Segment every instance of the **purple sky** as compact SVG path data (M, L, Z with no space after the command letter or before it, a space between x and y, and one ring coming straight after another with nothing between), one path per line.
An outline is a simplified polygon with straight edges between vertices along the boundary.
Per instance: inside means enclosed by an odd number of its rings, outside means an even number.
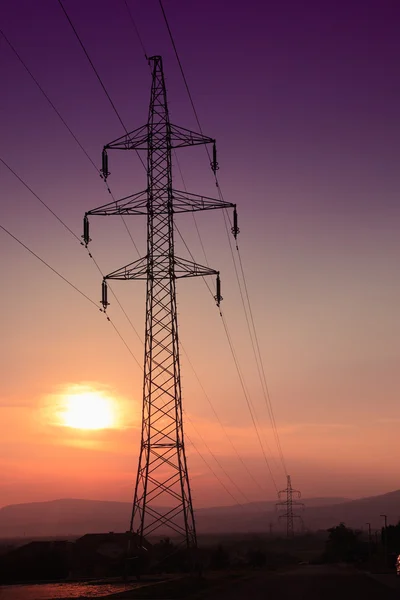
M220 182L226 200L237 203L241 230L239 241L281 441L293 483L307 495L367 495L397 488L400 329L399 226L400 218L398 165L400 86L399 4L396 0L243 2L201 1L165 0L165 7L205 135L217 138ZM2 298L1 323L0 466L4 475L0 504L65 496L130 499L136 466L142 374L106 319L0 230ZM79 236L84 212L110 200L96 172L0 35L0 76L4 86L0 99L1 156ZM182 360L185 409L227 469L252 499L274 496L237 377L219 316L202 281L190 280L178 284L181 339L212 402L235 444L262 484L263 494L245 478L184 356ZM1 28L99 168L102 146L124 133L57 2L16 0L0 5ZM151 77L123 0L64 0L64 4L129 131L146 122ZM101 279L86 252L1 164L0 222L97 302ZM265 437L276 454L251 350L222 215L205 213L196 217L210 265L221 270L225 314ZM62 431L47 418L54 398L63 388L84 383L108 391L125 413L124 426L99 434ZM197 127L157 0L128 1L148 54L163 55L172 122L193 129ZM91 219L92 252L105 273L138 258L119 219ZM135 154L112 153L110 185L117 197L145 188L145 174ZM187 188L194 193L217 194L203 148L184 150L179 156ZM199 505L231 502L192 448L188 447L195 499ZM144 331L144 285L133 281L114 288L140 334ZM114 301L109 312L140 363L144 350ZM198 263L205 261L191 215L180 217L179 226ZM128 227L144 255L145 220L131 217ZM185 430L201 451L207 452L189 421ZM273 466L279 488L284 486L283 472ZM175 187L183 187L177 173ZM178 253L187 256L178 242Z

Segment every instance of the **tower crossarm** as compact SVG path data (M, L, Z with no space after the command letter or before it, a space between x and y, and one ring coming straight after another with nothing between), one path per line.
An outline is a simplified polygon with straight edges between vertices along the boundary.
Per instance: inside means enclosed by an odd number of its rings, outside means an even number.
M195 194L183 191L172 189L173 209L174 213L196 212L197 211L232 208L237 209L235 204L202 195Z
M302 520L302 519L301 515L294 514L294 513L290 515L288 512L285 512L278 516L278 520L287 519L289 515L290 517L290 518L294 520L294 519L298 519Z
M146 280L148 272L148 266L147 255L141 258L110 273L104 277L104 280L108 279L121 280Z
M85 216L94 215L100 216L123 215L147 215L148 206L148 189L105 204L99 207L92 209L85 213ZM208 210L236 208L235 204L202 195L195 194L184 191L172 189L173 213L179 213L194 212ZM158 214L168 214L169 207L167 205L159 207Z
M129 133L122 136L111 142L104 147L105 151L109 149L130 150L147 150L149 138L148 129L148 124L145 124Z
M143 280L147 279L148 271L148 257L145 256L106 275L103 279L126 280ZM176 279L189 277L215 275L218 276L219 272L210 268L176 256L174 258L174 276ZM160 272L152 275L153 279L162 280L170 278L170 274Z
M119 215L147 215L147 190L143 190L143 191L127 196L116 201L113 201L91 210L85 213L86 217L90 215L104 216Z
M206 144L215 144L215 139L206 136L177 125L171 124L170 123L171 143L172 148L176 148L192 146Z
M149 138L149 133L148 124L145 124L129 133L118 138L103 147L106 150L110 149L129 150L147 150L148 144L153 144L154 140ZM190 146L206 144L215 144L215 139L177 125L170 124L171 146L173 148L185 147Z
M102 298L101 303L105 311L109 304L108 300L107 279L118 280L146 280L150 278L153 282L167 280L172 276L168 273L156 272L151 272L151 264L149 265L148 255L135 261L104 276L102 284ZM201 276L216 275L216 293L214 299L219 307L222 300L221 291L221 283L218 271L182 258L174 256L173 279Z
M175 256L175 270L174 268L176 278L183 278L199 276L215 275L218 276L219 272L215 270L205 266L197 264L191 261L181 258Z
M205 144L213 144L213 149L211 163L211 168L214 173L219 169L217 158L216 143L215 139L203 135L198 133L176 125L170 124L169 135L170 133L171 148L174 149L183 147L194 146Z

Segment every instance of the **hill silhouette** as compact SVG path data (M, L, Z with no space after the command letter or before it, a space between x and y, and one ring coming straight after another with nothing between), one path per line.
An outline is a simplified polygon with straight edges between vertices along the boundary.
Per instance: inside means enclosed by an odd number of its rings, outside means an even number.
M131 511L131 504L127 502L100 501L76 499L61 499L51 501L20 504L6 506L0 509L0 538L19 537L81 535L88 532L94 533L111 531L118 532L126 531L129 526ZM389 523L398 523L400 516L400 489L383 495L368 497L350 501L344 498L316 498L304 499L305 508L302 514L306 529L314 530L326 529L343 521L348 527L366 528L365 522L370 522L373 529L379 529L383 522L380 514L387 514ZM274 532L278 530L278 513L275 507L275 501L265 501L246 504L196 509L196 525L199 533L252 533L268 531L271 522Z

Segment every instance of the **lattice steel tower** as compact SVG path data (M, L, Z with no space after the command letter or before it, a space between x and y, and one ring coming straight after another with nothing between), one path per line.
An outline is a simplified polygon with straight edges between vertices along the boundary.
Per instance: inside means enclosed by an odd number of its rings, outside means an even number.
M286 519L287 537L292 537L294 534L294 519L300 519L301 521L301 516L294 513L293 506L304 507L303 503L293 499L296 498L301 498L301 492L292 488L291 479L290 475L287 475L287 488L278 492L279 498L286 495L286 499L277 503L276 507L283 506L287 509L283 514L279 516L279 519Z
M210 143L213 149L211 167L215 173L217 167L215 140L170 123L162 62L160 55L149 59L153 71L148 123L104 146L102 158L102 175L105 179L109 176L107 151L111 149L147 151L147 189L85 213L83 242L90 243L88 215L147 215L147 255L107 275L102 283L102 302L104 309L108 306L106 279L129 280L142 279L147 281L145 330L143 398L141 443L130 530L138 533L141 539L161 528L176 536L190 548L197 546L195 524L184 443L176 297L176 279L196 276L217 275L215 300L219 306L221 299L219 272L176 256L174 249L174 214L179 213L233 207L234 211L232 232L236 238L238 232L236 206L220 200L176 190L172 186L172 149Z

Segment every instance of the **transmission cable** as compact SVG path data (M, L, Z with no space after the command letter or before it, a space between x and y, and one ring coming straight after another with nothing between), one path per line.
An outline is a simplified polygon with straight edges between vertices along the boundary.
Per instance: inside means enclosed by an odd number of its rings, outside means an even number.
M235 363L249 409L252 420L256 428L257 436L260 442L263 454L267 462L268 468L272 478L275 488L277 488L265 451L263 447L257 426L255 420L255 414L254 407L252 408L251 400L245 387L243 376L240 371L238 362L229 333L226 322L224 320L224 327L233 355ZM196 119L200 132L203 133L199 118L190 91L174 40L161 0L159 0L160 5L176 56L186 88ZM193 261L194 261L194 258L178 227L176 225L176 229L180 237ZM208 263L206 254L198 226L196 220L194 219L197 232L206 261ZM204 276L203 280L213 298L215 297L205 277ZM182 172L177 157L176 158L178 166L185 190L186 188ZM210 157L207 146L205 147L209 158L210 160ZM137 32L137 28L135 25L135 29ZM236 265L234 261L235 268L236 270ZM145 55L147 56L146 50ZM244 464L242 460L240 461Z
M96 302L89 297L48 263L26 245L8 230L0 224L0 228L32 255L60 278L93 305L96 309L105 314L105 316L110 323L141 371L143 371L143 368L130 348L128 344L108 314L98 306ZM50 208L16 173L1 157L0 160L15 176L51 213L77 240L81 243L78 237ZM245 497L244 493L231 478L215 455L211 451L203 439L203 441L211 455L231 482L239 491ZM205 462L229 495L234 499L237 504L241 505L228 489L205 459L202 457ZM124 313L139 339L142 341L140 336L119 301L110 285L110 288L121 309ZM102 275L102 272L94 257L89 254ZM190 422L200 438L202 436L196 429L192 421ZM190 440L196 451L197 449L192 441Z
M266 400L265 390L263 384L262 373L259 364L259 360L257 355L254 341L251 332L249 318L246 308L242 286L239 284L239 292L243 309L248 330L257 370L261 383L264 399ZM236 263L233 252L231 237L229 234L227 221L225 211L223 211L224 224L227 235L231 255L235 273L238 283L239 281L239 276ZM285 471L285 464L282 452L279 452L280 446L280 442L277 447L281 463ZM271 413L267 401L266 402L272 428L275 434L274 425L275 421L271 419ZM258 418L253 405L252 405L256 420L258 423ZM231 337L225 320L225 326L228 332L229 337ZM276 435L274 435L275 442L277 443ZM265 441L268 447L268 444L265 439Z
M7 228L0 224L0 229L13 239L27 251L67 284L84 298L99 311L103 313L111 324L119 337L140 369L143 370L142 366L137 359L124 338L112 320L102 309L98 307L97 303L88 296L47 262L31 249L17 237L7 229ZM199 451L192 440L186 434L186 437L193 446L196 451L222 486L235 502L241 506L240 504L205 458Z
M73 132L69 126L55 106L42 87L38 81L25 63L20 55L2 30L0 30L1 34L20 62L28 73L36 85L53 109L69 132L86 156L98 173L98 169L97 167L92 159Z
M268 410L275 439L277 444L278 450L284 471L287 472L275 419L271 400L268 392L267 392L265 371L262 360L261 352L259 352L259 358L255 354L257 365L259 360L262 365L262 371L263 375L260 374L260 379ZM175 54L182 76L188 95L200 133L203 133L200 121L187 80L174 39L163 5L162 0L158 0ZM224 200L216 172L214 174L216 185L220 199ZM252 313L249 296L247 295L249 307L249 312ZM240 280L237 273L237 280L240 289L241 287ZM205 148L210 161L210 154L206 145ZM254 329L253 335L256 337L255 330L255 325L253 325ZM259 351L259 345L257 340L256 344L258 351ZM236 240L236 247L239 254L238 244ZM251 331L249 328L250 338L252 335ZM255 320L251 319L253 324Z
M218 475L202 454L198 449L193 442L185 432L185 438L190 442L197 453L202 460L227 493L234 501L237 504L242 508L244 508L244 507L240 502L239 503L235 497L227 487L223 481Z
M200 122L188 84L183 68L177 49L175 43L169 24L163 5L162 0L159 0L159 3L164 19L170 38L175 54L182 76L185 85L190 101L194 114L201 133L203 134Z
M201 440L209 453L222 471L226 477L237 491L242 495L246 502L250 503L250 501L246 494L243 492L231 477L222 464L218 458L210 448L205 440L203 435L199 431L190 418L186 412L186 418L189 422L194 430Z
M148 56L141 37L137 26L132 14L131 10L128 5L127 0L123 0L130 18L130 20L135 31L140 44L144 54L146 61L148 61Z
M229 442L237 457L248 474L253 481L258 487L262 492L264 489L259 482L254 476L244 461L230 437L218 414L215 409L213 404L206 391L182 343L181 342L181 347L192 370L204 395L220 426L224 434Z
M80 239L53 210L49 207L47 203L42 200L39 195L35 193L29 185L18 175L14 169L12 169L0 156L0 161L20 182L33 195L59 222L78 242L81 246L83 243ZM137 337L140 339L140 336L118 298L115 293L111 285L109 285L109 288L116 301L118 305L130 324ZM95 259L92 253L88 249L88 254L94 263L103 278L105 277L99 265Z
M93 305L95 306L97 310L101 310L95 302L66 278L62 275L54 268L26 245L7 229L2 225L0 225L0 228L12 238L26 250L54 273L76 291Z
M1 29L0 32L16 56L44 97L61 121L80 148L87 158L95 170L97 174L99 174L99 170L95 163L76 135L70 127L38 81L26 64L19 53ZM135 249L139 253L135 242L125 220L123 215L119 215ZM105 178L100 176L106 187L114 202L116 201L114 196Z
M114 111L118 119L127 135L128 131L125 126L125 125L108 92L85 47L66 10L61 0L58 0L60 6L75 35L79 43L99 82Z
M106 317L141 370L142 368L126 341L112 320L96 303L45 261L24 244L3 226L0 226L4 231L40 261L80 294L93 304L97 309L104 313ZM97 166L51 100L25 63L15 48L0 29L0 32L38 88L83 152L94 168L98 172ZM0 160L4 165L35 197L62 225L81 245L83 245L80 239L66 224L30 187L1 157ZM60 0L59 2L82 47L114 110L116 109L96 70ZM110 285L109 286L110 290L122 311L139 339L141 338L130 319ZM202 455L202 458L213 473L230 496L237 502L236 498L229 491ZM236 488L245 496L244 494L233 481L215 456L207 446L209 451L220 467ZM104 277L100 267L94 257L92 253L87 251L101 275ZM138 253L138 250L124 219L121 215L124 225ZM115 202L115 200L106 181L108 191L112 196ZM178 232L187 248L188 248L180 232ZM119 120L123 124L118 112L117 114ZM142 160L142 166L145 166ZM196 449L195 445L191 442Z
M264 448L251 405L250 399L244 383L243 377L241 373L238 361L229 332L225 319L220 308L220 314L227 338L234 362L236 367L240 382L243 392L251 417L252 421L262 453L268 469L271 479L276 490L278 493L278 488L275 481L269 461Z
M64 6L61 0L57 0L60 6L75 35L88 61L100 84L107 98L124 130L127 136L129 134L128 130L126 127L107 89L100 76L85 47ZM142 158L136 149L136 153L144 168L146 168Z
M29 186L5 161L0 157L1 162L24 186L59 222L80 244L82 242L79 238L61 218L41 199Z
M58 271L42 258L24 243L16 236L10 232L7 228L0 224L0 228L9 236L13 239L27 251L67 284L78 293L94 306L97 310L103 313L111 324L119 337L126 347L137 364L141 369L141 366L134 355L126 341L114 323L108 315L100 308L99 308L98 304L76 286Z
M80 37L63 5L61 0L58 1L65 15L89 62L106 95L112 107L125 131L128 136L128 131L121 118L106 88L87 51ZM127 5L126 5L131 17L132 23L137 33L140 40L141 41L141 39L135 23ZM189 252L189 249L179 230L177 231ZM146 168L140 154L136 151L137 154L144 168ZM189 95L190 93L185 77L185 82ZM196 117L201 131L201 127L196 112ZM164 15L165 13L160 0L160 4ZM192 98L191 100L194 111L195 109ZM180 65L180 66L183 75L184 74L181 63ZM146 51L144 51L146 59L147 57ZM143 41L141 43L144 50ZM176 52L175 43L174 48ZM204 246L203 248L204 253L205 255ZM124 223L126 227L128 226ZM198 229L196 223L196 228ZM199 230L198 233L200 237ZM209 287L210 292L212 293Z
M0 32L44 97L81 149L98 174L98 168L79 140L49 97L15 48L6 36L2 30ZM1 161L6 167L41 203L63 226L82 245L81 240L66 224L29 186L2 158ZM137 331L110 284L108 286L117 303L137 337L141 341L141 337ZM89 257L92 259L97 269L104 279L104 275L92 252L87 249ZM138 250L123 216L121 215L122 220L126 229L137 252L140 255ZM195 260L181 233L177 227L178 233L191 256L193 260ZM111 320L109 319L118 334L130 352L130 349ZM182 172L178 162L178 167L181 174L183 184L186 190L186 188ZM115 199L105 179L104 181L114 201ZM197 226L197 222L195 221L196 226L200 240L201 241L200 233ZM213 297L212 289L208 286L209 291ZM242 464L245 464L241 458ZM204 246L203 253L205 254ZM196 377L199 378L195 372ZM231 440L228 438L231 444Z
M263 388L264 396L272 426L277 447L285 474L287 474L286 462L283 453L272 406L269 389L265 372L264 364L260 357L260 364L256 367L261 370L262 375L261 380L264 384ZM249 310L249 312L253 330L254 338L257 349L258 356L261 357L261 352L257 332L255 325L247 284L239 248L237 248L241 272Z

